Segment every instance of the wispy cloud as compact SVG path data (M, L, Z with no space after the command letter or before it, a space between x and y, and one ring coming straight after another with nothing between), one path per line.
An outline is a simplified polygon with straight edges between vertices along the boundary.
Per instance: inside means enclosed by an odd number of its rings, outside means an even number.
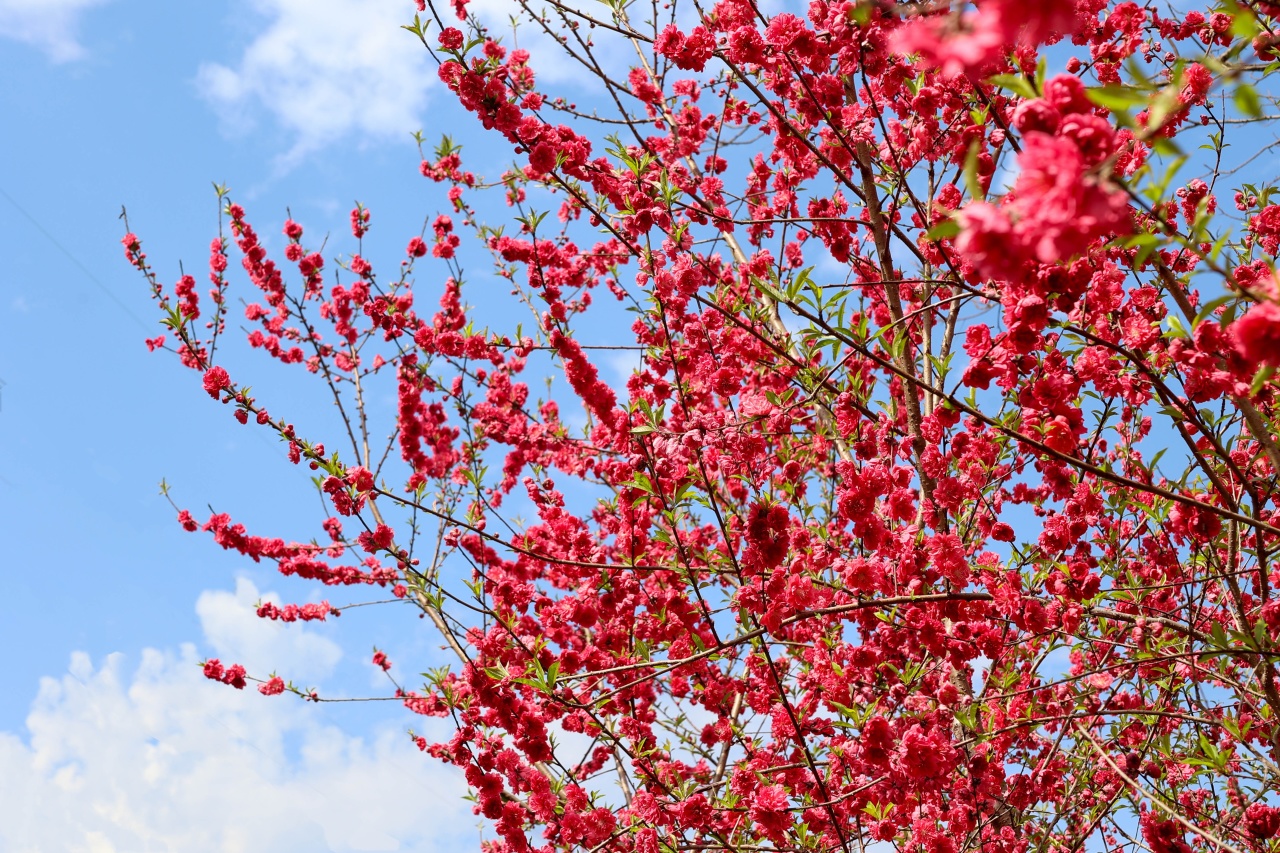
M396 726L365 740L325 723L324 710L287 696L264 698L251 689L241 692L203 679L193 645L175 651L146 650L132 673L121 655L108 656L96 669L86 654L76 653L65 676L45 679L27 717L28 738L0 731L0 848L9 851L223 851L382 850L443 851L474 846L475 831L458 774L418 752ZM242 622L247 598L258 591L242 580L236 593L206 593L198 607L207 641L225 659L260 656L291 667L311 665L311 676L321 677L338 659L330 641L298 625L281 632Z
M406 136L419 128L429 88L435 76L428 53L415 37L400 27L412 18L412 4L395 0L256 0L254 4L262 22L235 64L206 63L200 67L196 81L202 94L219 110L229 131L246 130L265 114L294 138L293 148L284 158L287 163L335 141L355 135L378 137Z
M0 36L29 44L43 51L55 62L66 62L81 58L85 52L77 37L79 17L83 11L107 0L0 0Z

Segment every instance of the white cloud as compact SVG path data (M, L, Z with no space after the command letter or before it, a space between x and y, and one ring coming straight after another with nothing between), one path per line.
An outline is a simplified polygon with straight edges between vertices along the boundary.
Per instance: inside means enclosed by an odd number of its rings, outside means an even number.
M586 90L599 89L599 82L585 66L568 54L554 38L507 0L472 0L467 7L467 13L479 21L487 28L490 35L509 47L519 46L530 52L530 66L535 70L539 84L577 84ZM608 38L599 38L595 57L609 72L625 74L628 64L636 62L636 56L629 43L613 38L611 33ZM563 26L556 9L550 6L535 3L530 5L537 14L547 17L553 28ZM593 0L568 0L559 4L570 9L579 9L598 14L592 7L599 7ZM451 26L460 26L447 4L437 2L445 23ZM513 15L518 23L516 31L512 32ZM606 43L608 48L600 50Z
M165 851L222 852L348 850L444 851L474 846L475 821L462 798L466 788L457 772L418 752L401 729L393 725L366 740L326 724L325 710L290 696L263 697L251 688L242 692L204 679L194 646L185 645L178 653L146 649L135 672L128 673L123 655L110 655L96 669L86 654L74 653L67 675L44 679L27 719L28 739L0 731L0 848L9 851ZM205 593L198 607L208 642L228 664L236 653L297 667L307 665L307 655L319 655L311 674L321 677L338 659L332 643L297 624L282 632L262 632L241 619L246 599L258 592L242 580L235 593ZM443 737L425 721L424 734Z
M81 58L85 50L76 38L77 20L82 11L106 0L0 0L0 36L30 44L43 51L55 62L66 62Z
M632 376L643 366L643 353L633 350L608 352L603 360L605 369L602 373L605 380L620 398L624 400L628 398L627 384Z
M242 577L237 581L235 594L224 591L205 591L198 599L196 609L206 637L226 662L240 663L252 674L262 674L276 669L285 677L300 682L314 682L330 674L342 655L336 643L313 631L301 630L298 624L288 625L258 618L253 606L260 600L282 604L277 595L260 593L252 582Z
M228 126L244 131L263 110L295 137L294 148L285 159L291 161L336 139L354 134L382 137L404 137L419 129L429 87L436 76L426 48L401 26L412 19L413 5L402 0L255 0L253 5L266 20L233 68L215 63L202 64L196 82L202 94L217 107Z

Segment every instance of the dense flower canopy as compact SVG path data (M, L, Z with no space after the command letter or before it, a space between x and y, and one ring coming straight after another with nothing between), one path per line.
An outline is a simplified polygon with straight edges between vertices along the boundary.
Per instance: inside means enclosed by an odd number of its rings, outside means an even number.
M129 233L125 254L148 278L168 324L164 341L243 425L278 433L333 510L309 543L252 533L229 515L178 519L238 553L326 586L384 586L425 613L457 661L420 684L389 682L411 712L452 719L456 736L421 749L463 769L496 853L538 851L902 851L1271 850L1280 831L1280 598L1270 574L1280 539L1275 369L1280 363L1280 209L1260 146L1280 36L1280 4L1227 2L1199 11L1103 1L900 4L867 0L778 4L511 3L522 24L593 83L589 104L540 86L536 57L456 0L448 7L421 3L409 29L435 55L446 90L515 156L515 166L491 180L471 172L448 137L420 165L444 207L387 275L360 253L373 214L353 209L347 255L324 255L298 222L285 222L283 259L272 259L243 207L223 197L230 238L212 242L207 298L189 276L167 288ZM255 295L245 310L249 346L306 374L337 402L346 429L322 436L249 395L249 378L223 365L233 243ZM316 691L212 660L210 679L324 700ZM520 329L491 329L495 280L532 318ZM261 607L263 619L322 620L340 611L327 603ZM621 347L640 364L624 385L610 382L600 357ZM540 400L532 389L548 374L561 390ZM395 392L395 411L379 409L373 387ZM403 670L379 651L372 662L393 678Z

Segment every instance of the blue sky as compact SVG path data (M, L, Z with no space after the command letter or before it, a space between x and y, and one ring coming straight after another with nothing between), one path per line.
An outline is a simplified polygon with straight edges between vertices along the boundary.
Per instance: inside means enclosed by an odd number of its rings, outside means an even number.
M0 850L474 850L478 833L457 774L418 754L404 733L413 721L394 704L321 707L234 691L203 679L195 662L214 655L261 672L274 669L335 696L385 692L369 659L374 641L414 671L445 662L424 625L403 610L364 608L320 628L282 630L251 615L258 597L305 602L315 593L180 530L156 485L166 478L177 501L202 516L208 503L261 531L311 538L319 517L313 489L270 440L235 424L170 354L148 354L142 340L159 332L143 281L122 259L122 204L166 284L177 279L180 259L199 277L218 223L212 182L226 183L273 246L287 206L308 229L347 238L346 214L357 198L374 212L366 255L393 261L443 201L441 190L418 176L413 130L434 141L447 128L467 143L469 122L441 93L426 51L397 26L413 17L412 0L256 0L196 5L165 0L0 0L0 97L7 131L0 140L0 520L6 543L0 624ZM314 404L282 372L253 374L254 388L277 412ZM481 171L511 155L470 145ZM334 603L360 598L331 592Z

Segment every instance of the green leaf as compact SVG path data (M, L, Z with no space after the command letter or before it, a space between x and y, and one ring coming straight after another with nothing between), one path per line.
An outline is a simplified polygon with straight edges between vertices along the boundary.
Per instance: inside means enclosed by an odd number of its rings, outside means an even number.
M960 233L961 229L959 222L954 218L948 218L941 221L926 232L925 239L931 241L936 241L947 238L952 238L956 236Z
M1236 297L1232 295L1225 295L1211 300L1201 307L1194 320L1193 326L1197 326L1210 316L1216 309L1234 300Z
M978 179L977 166L980 146L976 139L970 146L966 158L964 170L964 178L966 186L971 198L975 200L985 200L985 194Z
M1263 388L1274 376L1276 372L1276 367L1271 364L1266 364L1258 370L1253 379L1250 390L1250 397L1257 396Z
M1232 17L1231 31L1232 35L1246 41L1250 41L1262 32L1261 28L1253 12L1238 5L1234 2L1229 2L1224 4L1228 12Z
M1126 111L1134 107L1147 104L1149 95L1136 87L1112 84L1102 86L1089 88L1086 93L1090 100L1097 105L1113 111Z
M1010 90L1023 97L1029 99L1037 97L1037 93L1031 82L1023 76L1014 74L997 74L986 80L991 85Z
M1175 158L1186 157L1180 147L1167 137L1161 136L1157 136L1147 141L1160 156Z
M1258 118L1262 116L1262 110L1256 90L1249 83L1241 83L1235 89L1232 94L1233 101L1237 109L1243 114L1251 118Z

